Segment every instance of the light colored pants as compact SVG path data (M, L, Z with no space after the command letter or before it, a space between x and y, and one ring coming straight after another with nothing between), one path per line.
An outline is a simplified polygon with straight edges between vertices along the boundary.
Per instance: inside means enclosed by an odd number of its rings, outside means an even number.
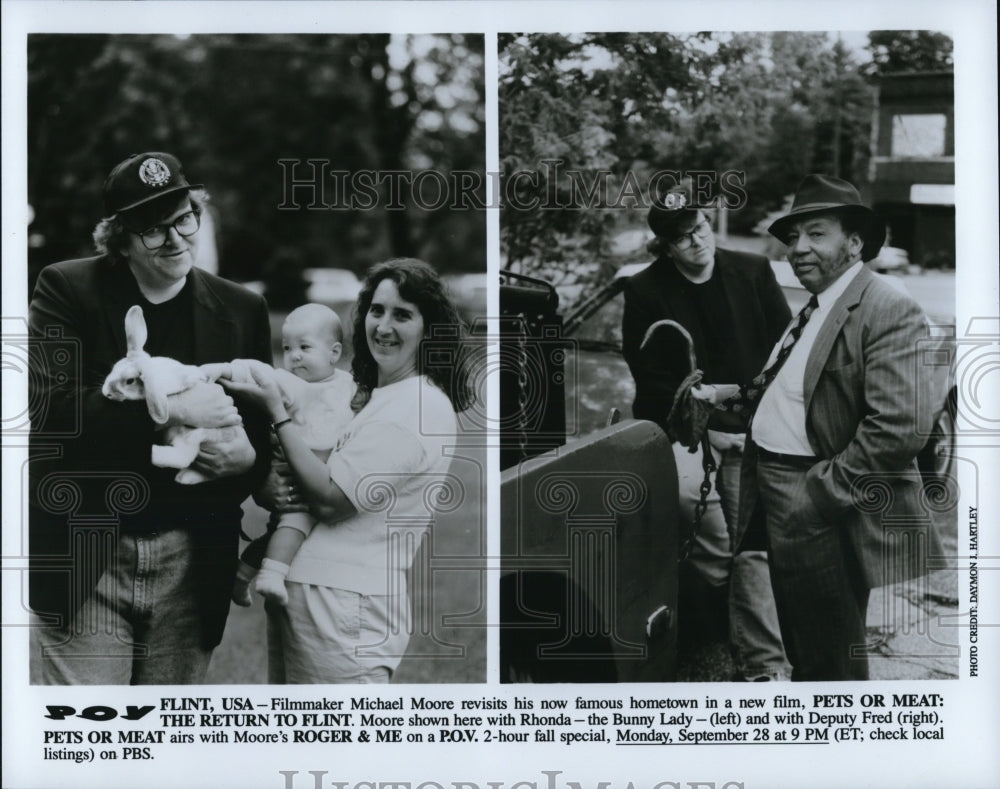
M31 633L30 682L51 685L194 684L202 683L213 651L201 647L201 602L196 597L191 533L183 530L173 530L149 535L119 535L115 563L103 573L94 591L63 629L42 625L39 617L34 617Z
M784 651L771 584L767 553L763 551L745 551L733 556L732 542L737 521L742 453L736 449L729 449L716 458L718 471L712 475L712 489L706 500L707 506L687 561L714 587L729 583L729 624L730 640L738 675L750 681L759 679L788 680L791 675L791 668ZM693 454L678 444L673 445L678 474L680 504L683 517L692 522L704 475L701 449Z
M387 683L406 650L410 638L411 622L409 600L405 591L398 595L364 595L348 590L286 581L289 598L286 608L268 601L268 676L270 684L340 684Z

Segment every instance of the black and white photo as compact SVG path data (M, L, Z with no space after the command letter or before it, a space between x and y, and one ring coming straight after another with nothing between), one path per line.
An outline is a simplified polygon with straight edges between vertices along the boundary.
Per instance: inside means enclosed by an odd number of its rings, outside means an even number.
M2 0L3 510L3 785L12 789L235 786L268 789L788 789L806 786L968 787L1000 785L997 558L1000 337L995 4L982 0L693 2L361 0L357 2Z

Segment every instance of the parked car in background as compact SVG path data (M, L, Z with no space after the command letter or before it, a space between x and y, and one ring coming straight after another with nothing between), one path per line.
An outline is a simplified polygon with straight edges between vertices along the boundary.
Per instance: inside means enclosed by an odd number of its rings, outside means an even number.
M866 264L873 270L879 273L910 273L912 265L907 250L897 247L884 245L877 256ZM766 239L764 254L773 260L778 259L784 259L785 245L769 234L768 229L774 221L788 214L791 207L792 196L788 196L784 206L781 210L770 212L753 227L753 233Z
M361 289L361 281L354 272L346 269L321 267L323 268L306 268L302 273L307 283L307 297L309 301L327 304L353 303Z
M897 247L887 246L883 246L877 256L866 264L873 270L879 273L888 273L892 272L903 273L908 273L911 265L908 253L903 249Z
M578 342L578 364L585 367L589 362L587 355L597 349L619 355L620 365L609 370L610 363L606 358L600 362L607 378L620 381L623 376L630 388L631 378L625 360L620 358L621 340L620 328L624 305L622 293L627 278L638 273L648 266L649 262L623 265L613 278L567 315L564 322L564 334ZM929 431L928 443L919 458L925 479L949 475L953 466L954 454L954 429L957 405L957 394L953 365L934 365L934 372L939 405L935 411L933 426ZM928 309L929 321L928 354L936 358L953 358L952 346L955 338L955 313L943 314ZM791 265L787 260L771 260L772 270L794 315L808 302L808 293L796 278ZM906 281L894 276L886 276L885 281L893 287L907 292ZM580 408L589 409L594 397L585 393ZM635 391L619 392L618 397L629 397L628 404ZM585 414L581 416L581 424L591 424L591 419Z

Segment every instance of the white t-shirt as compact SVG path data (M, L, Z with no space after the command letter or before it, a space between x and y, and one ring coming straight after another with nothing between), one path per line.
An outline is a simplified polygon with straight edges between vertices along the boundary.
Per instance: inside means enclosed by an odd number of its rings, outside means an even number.
M331 477L358 511L348 519L331 524L318 523L296 554L287 579L291 581L345 589L364 594L392 594L406 590L405 577L423 536L435 518L435 503L447 476L450 458L444 450L454 444L458 424L449 398L424 376L417 376L373 390L370 402L352 419L336 444L327 463Z
M357 388L350 373L337 369L327 378L314 382L308 382L281 368L273 368L257 360L237 359L231 362L229 375L233 381L250 383L254 381L251 370L256 369L265 374L273 373L282 392L289 415L296 424L304 428L303 433L307 446L316 451L330 451L354 415L350 405Z
M327 451L332 449L354 415L350 405L356 390L356 386L351 375L345 371L337 370L329 377L317 382L307 382L285 370L277 369L275 374L284 394L292 399L287 409L294 422L302 427L305 442L312 450Z

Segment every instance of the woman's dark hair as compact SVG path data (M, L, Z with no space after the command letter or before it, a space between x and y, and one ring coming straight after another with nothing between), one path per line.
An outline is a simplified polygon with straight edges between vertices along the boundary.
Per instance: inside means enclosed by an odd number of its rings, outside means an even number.
M417 354L417 372L426 376L448 396L456 413L472 405L474 397L470 383L463 323L437 272L425 262L411 258L397 258L376 264L369 269L355 305L353 317L353 349L352 374L359 388L360 406L364 403L377 384L378 368L369 348L365 327L365 318L369 310L375 290L383 280L388 279L395 283L401 297L418 308L424 323L424 337ZM425 352L424 345L431 338L434 344L433 360L442 360L441 364L428 362L432 355Z
M97 251L115 260L121 259L123 249L128 245L127 237L130 232L146 229L174 211L185 197L189 200L193 211L200 216L203 212L209 199L208 193L203 189L190 189L186 194L176 197L176 193L159 198L140 213L137 208L135 217L129 216L133 221L127 223L120 213L101 219L95 227L92 236Z

